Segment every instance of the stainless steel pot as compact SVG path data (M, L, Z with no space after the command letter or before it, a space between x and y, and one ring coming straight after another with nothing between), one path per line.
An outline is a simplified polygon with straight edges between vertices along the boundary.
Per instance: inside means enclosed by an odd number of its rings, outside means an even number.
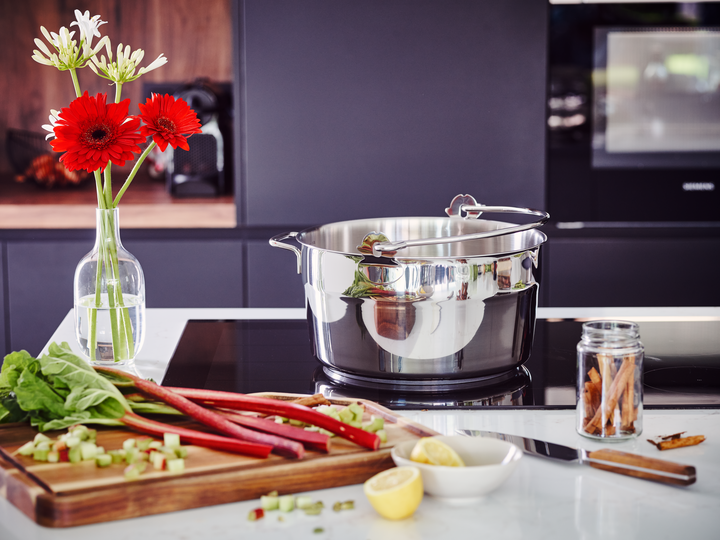
M456 385L464 387L504 375L526 362L533 341L538 285L533 270L537 268L540 247L547 239L537 228L550 219L547 213L525 208L480 206L470 195L457 195L446 210L448 218L418 217L365 219L335 223L272 237L270 244L296 253L298 273L302 274L314 352L330 379L351 384L378 385L389 384L422 391ZM537 215L541 219L523 226L477 218L484 212L507 212ZM287 242L293 238L301 248Z

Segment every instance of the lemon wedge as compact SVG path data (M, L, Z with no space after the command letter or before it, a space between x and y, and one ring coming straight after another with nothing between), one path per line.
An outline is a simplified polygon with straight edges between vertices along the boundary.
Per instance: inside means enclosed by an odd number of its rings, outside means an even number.
M411 453L410 460L415 462L441 466L456 467L464 467L465 465L463 461L460 457L450 446L438 439L431 437L425 437L418 440Z
M423 498L423 489L422 478L418 468L410 466L391 468L377 474L364 483L364 493L375 510L383 517L393 520L400 520L411 516L416 510Z

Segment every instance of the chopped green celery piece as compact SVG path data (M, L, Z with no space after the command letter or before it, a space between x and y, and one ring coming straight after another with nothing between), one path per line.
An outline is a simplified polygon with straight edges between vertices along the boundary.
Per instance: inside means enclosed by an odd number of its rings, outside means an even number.
M82 457L81 450L79 446L75 446L75 447L70 448L68 452L68 460L72 463L78 463L82 461Z
M292 495L285 495L280 497L278 502L279 510L283 512L291 512L295 507L295 497Z
M387 434L385 430L383 429L376 431L376 435L378 435L382 443L386 443L387 441Z
M276 495L264 495L260 497L261 507L263 510L268 511L277 510L279 507L279 497Z
M51 439L51 438L46 435L42 433L37 433L35 436L33 441L35 445L37 445L42 442L50 443Z
M94 459L97 454L97 447L95 443L87 442L82 442L79 447L80 449L82 460L90 460Z
M150 438L145 437L147 438L141 438L136 440L136 445L138 449L138 450L143 451L148 450L150 446L150 443L154 441Z
M69 432L71 436L78 437L82 441L88 440L90 437L88 431L89 431L87 427L83 425L81 425L74 428Z
M302 509L306 515L319 515L324 507L324 504L320 501L318 501Z
M48 462L55 463L59 462L60 458L60 453L57 451L49 451L48 453L47 460Z
M65 439L65 443L67 447L68 448L72 448L77 447L81 444L82 440L81 441L80 437L74 436L69 436Z
M298 496L296 500L296 507L299 509L304 509L309 507L313 505L312 497L308 496Z
M167 460L166 465L168 471L172 473L179 473L184 471L185 467L184 463L184 459L178 458L174 458L176 459L171 459Z
M35 449L35 445L33 441L28 441L28 442L21 446L16 452L17 453L24 456L28 456L33 454Z
M150 455L150 460L155 470L161 470L165 469L167 463L167 459L165 454L161 452L152 452Z
M380 417L373 416L371 422L363 426L363 430L374 433L381 429L384 429L384 418Z
M102 468L110 466L112 463L112 457L108 454L103 453L96 455L95 460L96 466Z
M337 420L340 420L339 412L335 406L321 405L316 410L321 413L329 416Z
M144 462L137 462L129 465L125 468L124 472L124 476L126 480L133 480L139 478L140 475L145 469L148 463Z
M50 450L50 443L47 441L42 440L44 441L37 442L35 445L35 450Z
M107 453L110 455L112 459L112 463L115 464L120 463L125 460L125 451L123 450L112 450Z
M133 438L128 438L130 439L126 439L123 443L123 449L128 450L131 448L135 448L136 444L136 440Z
M188 451L186 447L181 446L173 449L176 456L176 457L181 458L186 458L188 454Z
M139 456L140 453L137 448L133 447L125 449L125 459L126 463L131 464L136 461L140 461Z
M163 445L160 441L154 440L149 444L149 449L158 449L162 447Z
M180 436L175 433L164 433L163 438L163 445L170 448L175 448L181 446L180 440Z
M355 417L353 411L346 407L339 412L339 416L340 420L341 421L347 424L348 424L353 421Z
M354 419L357 420L362 421L362 420L364 413L364 408L358 403L353 403L348 406L348 408L353 412L354 416Z
M34 460L39 461L47 461L48 457L49 449L35 449L33 456Z

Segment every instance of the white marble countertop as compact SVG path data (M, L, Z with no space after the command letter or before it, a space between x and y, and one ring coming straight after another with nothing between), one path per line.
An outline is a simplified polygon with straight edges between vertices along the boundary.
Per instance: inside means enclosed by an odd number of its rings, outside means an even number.
M626 477L586 467L560 464L526 455L508 481L481 501L455 507L426 495L414 517L398 522L387 521L376 514L365 498L360 485L311 492L313 499L324 501L326 508L320 516L307 516L298 512L285 515L281 522L275 512L256 522L247 521L248 512L259 505L256 500L68 529L48 529L35 524L5 500L0 498L0 540L33 540L136 539L140 536L161 539L215 538L220 539L255 538L272 539L338 538L355 540L466 538L473 537L555 539L716 539L720 532L720 410L645 410L643 435L634 441L612 444L612 448L696 466L698 479L691 487L674 487ZM584 439L574 431L574 411L496 410L490 408L479 411L404 411L404 416L448 435L460 428L483 429L533 437L592 450L608 445ZM142 375L160 381L187 319L304 318L304 310L242 309L150 310L147 317L148 338L137 362ZM720 308L585 309L564 308L539 310L540 318L622 317L626 318L678 316L720 317ZM660 452L645 439L678 431L705 435L707 440L698 446ZM50 340L73 341L71 316L67 316ZM335 514L330 508L334 502L351 499L356 502L356 509Z

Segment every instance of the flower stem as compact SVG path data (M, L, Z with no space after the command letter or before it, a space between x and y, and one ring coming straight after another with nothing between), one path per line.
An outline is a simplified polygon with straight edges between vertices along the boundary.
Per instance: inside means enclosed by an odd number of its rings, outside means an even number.
M115 93L115 103L119 103L120 101L121 94L122 88L122 83L116 80L115 84L116 88Z
M134 177L140 168L145 159L156 145L155 141L151 141L151 142L145 150L138 159L123 185L119 191L113 203L112 208L117 208L121 199L125 192L128 188Z
M112 162L108 162L108 163L104 171L104 187L103 192L104 202L103 209L112 209L112 191L111 168Z
M73 84L76 95L76 97L81 97L82 93L79 84L79 82L75 68L71 68L70 71Z

